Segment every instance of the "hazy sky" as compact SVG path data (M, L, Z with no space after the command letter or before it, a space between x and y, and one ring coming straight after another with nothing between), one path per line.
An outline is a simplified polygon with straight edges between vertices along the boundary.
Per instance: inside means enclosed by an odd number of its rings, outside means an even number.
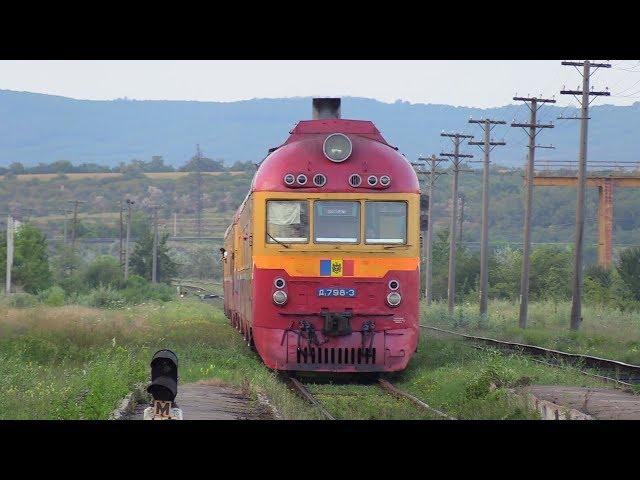
M435 103L459 106L488 107L510 104L514 94L556 96L559 105L565 105L574 99L558 94L563 85L572 89L582 84L580 74L572 67L561 66L558 61L267 61L0 61L0 89L45 93L81 99L109 100L119 98L217 101L304 96L353 96L374 98L384 102L393 102L399 99L415 103ZM597 98L598 104L628 105L640 100L640 60L614 60L612 69L601 69L592 77L595 89L609 88L613 95L607 99Z

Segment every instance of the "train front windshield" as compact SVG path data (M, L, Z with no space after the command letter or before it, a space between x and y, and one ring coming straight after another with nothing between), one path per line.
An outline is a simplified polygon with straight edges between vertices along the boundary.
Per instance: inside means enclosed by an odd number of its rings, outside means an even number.
M314 232L315 242L322 243L359 243L360 239L360 203L356 201L316 201L314 204Z

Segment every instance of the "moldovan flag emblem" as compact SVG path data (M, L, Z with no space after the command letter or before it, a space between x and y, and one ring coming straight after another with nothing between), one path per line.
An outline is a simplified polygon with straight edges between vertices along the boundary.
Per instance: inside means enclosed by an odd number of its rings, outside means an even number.
M332 259L327 259L325 260L320 260L320 275L323 276L339 277L346 276L354 276L354 260Z

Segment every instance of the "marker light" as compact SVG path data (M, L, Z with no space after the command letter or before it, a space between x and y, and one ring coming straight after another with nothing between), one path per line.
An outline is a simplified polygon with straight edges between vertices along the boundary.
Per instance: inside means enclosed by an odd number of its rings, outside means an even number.
M280 289L284 288L286 283L284 279L280 277L279 277L274 280L274 286L279 289Z
M396 280L390 280L388 284L389 289L394 291L398 289L399 287L399 282Z
M379 181L381 186L386 187L388 187L390 184L391 180L389 176L388 175L384 175L380 177Z
M307 182L307 176L303 174L299 174L297 178L297 180L298 184L303 185L305 185Z
M374 175L370 175L367 179L367 183L371 186L373 186L377 185L378 181L378 178Z
M395 292L390 292L387 296L387 302L390 306L394 307L399 305L401 301L401 296L399 293Z
M286 303L288 298L286 292L285 292L281 290L277 290L273 295L273 299L274 303L278 305L282 305Z
M361 185L362 181L360 175L356 174L352 174L349 178L349 185L355 188L359 187Z
M293 174L289 173L284 176L284 183L289 186L293 185L295 181L295 177Z
M325 175L321 174L315 174L313 178L313 182L315 186L320 187L321 187L325 185L327 180Z
M323 144L323 151L326 157L333 162L338 163L345 161L352 153L352 144L350 139L346 135L339 133L328 135Z

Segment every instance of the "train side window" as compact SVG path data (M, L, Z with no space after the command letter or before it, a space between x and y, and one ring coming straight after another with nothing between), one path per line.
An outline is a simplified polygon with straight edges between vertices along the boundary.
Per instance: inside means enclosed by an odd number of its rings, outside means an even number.
M266 219L267 223L266 238L267 243L307 243L309 238L309 224L308 201L280 200L269 200L267 203L267 214Z
M372 244L407 244L407 203L403 201L365 201L365 243Z
M314 240L318 243L349 243L354 244L360 242L360 202L356 201L314 201Z

